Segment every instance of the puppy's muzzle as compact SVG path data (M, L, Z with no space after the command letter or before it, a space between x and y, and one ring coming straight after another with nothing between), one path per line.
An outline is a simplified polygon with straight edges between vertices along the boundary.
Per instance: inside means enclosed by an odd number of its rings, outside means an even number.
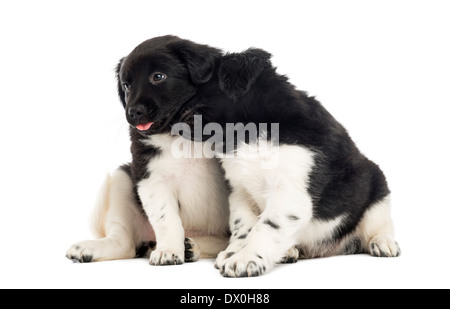
M133 106L128 109L128 112L129 116L134 122L139 123L145 112L145 108L143 105L139 104L138 104L134 106Z

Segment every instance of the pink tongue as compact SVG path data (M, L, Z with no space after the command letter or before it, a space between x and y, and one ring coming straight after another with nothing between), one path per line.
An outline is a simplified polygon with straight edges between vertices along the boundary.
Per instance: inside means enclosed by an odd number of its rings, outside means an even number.
M153 122L151 122L144 124L140 124L136 126L137 129L141 131L143 131L147 130L152 126Z

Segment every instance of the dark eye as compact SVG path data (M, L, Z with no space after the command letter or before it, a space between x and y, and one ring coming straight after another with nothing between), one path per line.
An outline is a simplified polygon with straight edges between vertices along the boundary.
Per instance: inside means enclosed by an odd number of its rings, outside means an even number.
M153 83L157 83L163 81L166 77L167 76L163 73L157 72L158 73L154 73L151 77L151 80L149 80Z
M122 86L125 92L129 92L131 87L129 83L124 82L123 84L122 82Z

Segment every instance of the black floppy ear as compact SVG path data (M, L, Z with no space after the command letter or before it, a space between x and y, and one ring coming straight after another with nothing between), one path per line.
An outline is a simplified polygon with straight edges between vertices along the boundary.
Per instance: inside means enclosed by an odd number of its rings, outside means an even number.
M219 69L219 87L228 97L234 100L246 94L263 70L267 67L271 66L270 57L271 59L271 54L261 49L251 48L241 53L233 53L225 55L222 60Z
M214 71L216 61L222 54L220 50L206 45L197 44L187 40L182 40L169 44L168 46L172 51L186 66L189 72L192 81L195 85L199 85L205 83L211 79Z
M125 107L126 105L125 98L125 94L122 88L121 80L120 75L120 71L123 63L126 58L126 57L119 59L119 62L116 67L115 72L116 77L117 81L117 88L119 97L123 106Z

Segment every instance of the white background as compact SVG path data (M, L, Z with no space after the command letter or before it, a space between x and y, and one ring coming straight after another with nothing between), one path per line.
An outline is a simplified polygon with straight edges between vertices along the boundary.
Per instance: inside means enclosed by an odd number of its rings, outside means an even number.
M0 164L0 288L54 288L390 288L449 287L450 167L448 107L450 103L450 9L445 1L234 1L112 1L2 1L0 5L0 135L1 139ZM262 277L238 279L222 278L211 260L171 267L150 267L145 259L85 264L75 264L65 258L65 251L73 243L91 237L88 222L97 191L105 175L130 159L127 126L116 92L114 68L118 60L145 39L164 34L171 34L234 52L253 46L271 51L279 73L288 75L297 87L314 95L347 128L362 152L381 166L388 178L393 194L393 215L403 255L396 259L379 259L364 255L335 257L302 261L292 265L281 265Z

